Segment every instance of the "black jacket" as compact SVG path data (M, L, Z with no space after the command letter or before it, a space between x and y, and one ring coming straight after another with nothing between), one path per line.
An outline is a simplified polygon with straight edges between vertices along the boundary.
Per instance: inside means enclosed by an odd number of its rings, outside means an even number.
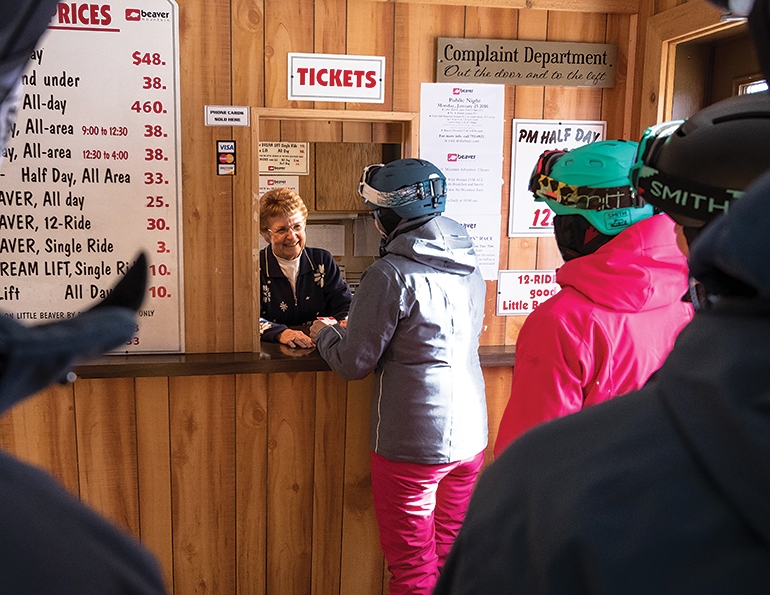
M641 390L539 427L521 437L482 475L464 524L436 589L436 594L609 593L629 594L674 593L770 593L770 327L770 305L735 300L697 317L681 334L672 353L654 381Z
M535 428L518 439L482 474L464 524L436 587L435 595L556 593L681 594L770 593L770 258L770 174L754 184L728 214L713 222L694 244L691 259L692 272L709 290L722 296L710 310L699 312L682 332L663 367L643 389Z

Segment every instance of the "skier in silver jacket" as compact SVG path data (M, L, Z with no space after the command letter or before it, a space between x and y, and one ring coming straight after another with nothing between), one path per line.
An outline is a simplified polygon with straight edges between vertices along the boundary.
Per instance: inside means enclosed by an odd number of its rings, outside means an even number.
M358 190L372 210L382 235L381 258L366 270L351 305L347 326L316 321L310 331L320 353L334 371L347 379L360 379L374 371L375 381L371 420L372 481L381 542L392 576L390 588L391 595L431 593L444 559L460 528L487 443L486 393L478 356L478 344L483 318L485 288L472 243L463 226L441 214L445 208L446 179L439 169L425 160L405 159L367 167Z

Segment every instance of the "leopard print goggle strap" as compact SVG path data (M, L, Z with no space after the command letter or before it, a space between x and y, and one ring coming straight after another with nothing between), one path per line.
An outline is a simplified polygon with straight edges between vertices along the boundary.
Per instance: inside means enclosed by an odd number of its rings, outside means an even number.
M549 199L569 207L587 210L604 210L626 208L638 208L644 206L645 202L635 194L630 186L621 186L602 188L572 185L561 182L549 176L552 166L567 151L557 150L548 150L541 155L530 179L529 190L538 198Z

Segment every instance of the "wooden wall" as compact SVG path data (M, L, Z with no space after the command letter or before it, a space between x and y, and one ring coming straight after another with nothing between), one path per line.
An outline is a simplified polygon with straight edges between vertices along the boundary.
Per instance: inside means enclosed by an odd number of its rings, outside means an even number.
M631 138L632 84L627 80L636 50L636 15L629 9L622 13L555 11L357 0L328 0L316 3L310 0L184 0L180 1L182 58L183 178L185 192L184 227L187 351L192 352L225 352L250 349L250 333L243 331L242 316L248 309L248 289L253 274L250 249L233 241L249 237L251 205L248 128L205 127L201 115L205 104L227 104L275 107L370 110L419 111L420 82L434 80L436 36L597 42L618 44L617 85L612 89L541 87L506 87L506 118L542 118L605 119L608 123L608 137ZM386 56L385 104L320 103L288 101L286 55L289 51ZM508 185L501 191L501 268L554 268L560 261L552 241L531 239L507 240ZM495 283L488 283L487 325L482 339L485 344L514 343L522 320L495 317ZM239 175L233 179L215 176L212 156L216 140L229 136L238 142ZM505 180L510 178L510 127L505 136ZM330 127L327 140L343 140L343 128ZM301 129L290 135L301 139Z
M51 388L0 418L0 447L52 471L68 489L144 541L161 560L171 592L177 594L385 594L387 581L372 510L368 457L369 380L345 383L330 372L260 375L225 375L76 381L72 386ZM346 0L180 0L186 335L189 353L244 351L250 348L251 245L244 242L251 230L249 129L204 127L204 104L336 109L418 111L420 82L433 80L436 36L613 43L618 45L617 84L613 89L506 87L505 180L510 178L510 119L515 118L605 119L609 138L631 138L639 120L640 39L646 19L657 11L653 0L530 1L500 0L481 7L458 3ZM385 105L288 102L285 59L288 51L381 55L387 58ZM501 191L500 268L555 268L561 261L552 239L507 238L508 182ZM495 316L496 282L488 282L484 344L514 344L523 319ZM511 369L485 368L492 444L508 396ZM237 140L239 172L234 178L214 175L215 140ZM330 140L341 140L353 132L330 126L325 132ZM302 129L284 124L272 134L302 136Z

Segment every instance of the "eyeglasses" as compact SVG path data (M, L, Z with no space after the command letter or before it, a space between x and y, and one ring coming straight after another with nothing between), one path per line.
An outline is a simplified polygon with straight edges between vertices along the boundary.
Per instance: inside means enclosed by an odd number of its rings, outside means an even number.
M275 230L267 229L267 231L277 238L280 239L285 237L291 232L295 234L300 234L304 230L306 226L306 222L302 221L304 222L297 223L289 227L281 227Z

